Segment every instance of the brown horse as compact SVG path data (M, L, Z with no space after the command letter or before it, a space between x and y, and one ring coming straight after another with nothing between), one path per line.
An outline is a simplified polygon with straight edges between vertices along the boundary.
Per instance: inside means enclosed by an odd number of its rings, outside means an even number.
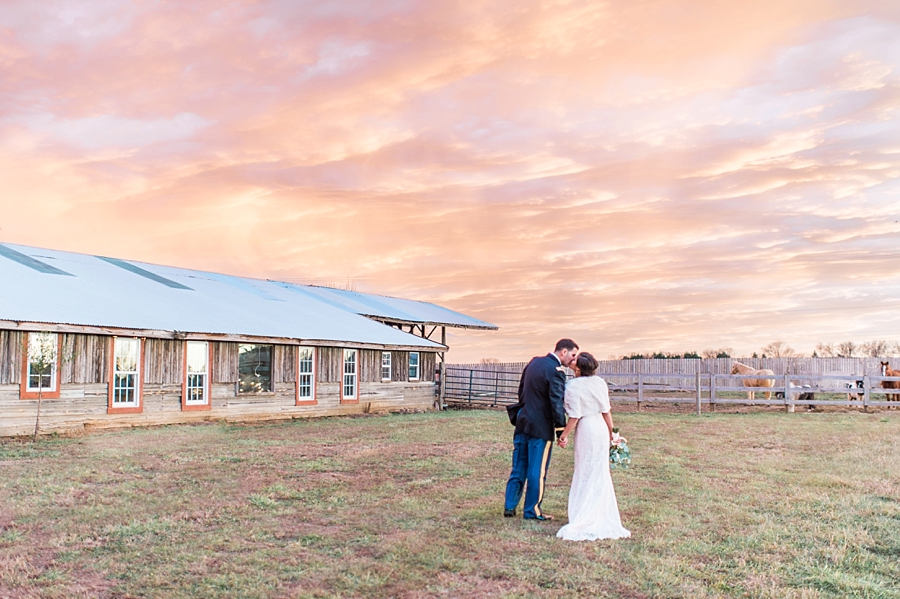
M733 362L732 375L738 374L747 375L764 375L773 376L775 372L769 369L754 369L746 365L739 362ZM744 378L743 381L743 387L775 387L775 379L758 379ZM748 399L752 401L754 398L755 392L751 390L748 393ZM767 391L764 398L768 401L771 397L771 392Z
M894 370L890 368L890 362L881 362L881 376L888 377L900 377L900 371ZM884 389L900 389L900 381L881 381L881 387ZM886 394L887 401L896 401L900 400L900 395L896 394Z

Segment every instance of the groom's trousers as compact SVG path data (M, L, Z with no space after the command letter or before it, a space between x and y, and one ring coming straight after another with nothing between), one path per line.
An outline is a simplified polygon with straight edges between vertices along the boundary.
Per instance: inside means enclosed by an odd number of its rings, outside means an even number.
M516 508L521 498L524 489L525 493L524 510L524 519L542 517L541 507L552 448L552 442L522 433L516 433L513 440L514 444L512 463L512 468L506 490L505 503L505 510L512 510Z

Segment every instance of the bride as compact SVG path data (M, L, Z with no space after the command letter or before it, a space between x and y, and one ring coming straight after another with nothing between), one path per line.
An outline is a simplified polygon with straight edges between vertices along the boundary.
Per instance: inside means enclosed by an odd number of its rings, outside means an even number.
M574 441L574 472L568 500L568 513L569 523L558 530L557 537L566 540L587 540L630 538L631 532L622 526L610 472L609 451L613 427L607 383L602 378L593 376L598 366L597 360L590 353L582 352L578 356L573 368L577 377L568 382L565 391L565 409L569 419L559 439L559 447L567 447L569 435L577 428L578 432Z

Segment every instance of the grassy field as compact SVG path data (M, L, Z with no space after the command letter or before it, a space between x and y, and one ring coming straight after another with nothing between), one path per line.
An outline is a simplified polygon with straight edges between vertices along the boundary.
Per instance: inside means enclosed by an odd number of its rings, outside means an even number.
M900 413L728 414L618 413L616 419L631 442L635 463L631 470L613 472L623 519L634 538L616 542L564 543L553 536L564 520L572 451L555 449L544 508L559 519L549 524L502 518L502 496L511 453L511 429L503 413L486 411L325 419L246 426L215 424L144 429L27 442L0 440L0 597L613 597L900 598Z

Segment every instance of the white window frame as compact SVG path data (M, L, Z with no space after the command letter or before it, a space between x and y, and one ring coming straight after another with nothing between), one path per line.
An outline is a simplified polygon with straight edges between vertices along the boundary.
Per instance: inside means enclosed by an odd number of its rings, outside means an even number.
M392 381L392 355L390 351L383 351L381 355L381 381Z
M359 382L358 379L358 358L359 354L357 349L343 349L341 395L342 400L354 400L358 399ZM348 365L352 367L348 371ZM348 359L352 357L352 360Z
M186 341L185 346L185 365L184 372L185 376L184 387L184 406L191 407L206 406L210 404L210 347L208 341ZM192 372L190 368L189 349L191 345L203 347L203 355L205 358L205 367L203 371L199 372ZM202 392L202 397L200 400L192 399L192 395L191 390L198 389ZM198 377L202 377L202 381L200 385L192 384L191 376Z
M113 352L112 377L110 405L113 409L132 408L140 408L141 404L141 365L143 354L142 350L143 341L141 338L129 337L115 337L113 344ZM135 363L136 370L119 370L117 356L119 343L136 342L137 352ZM133 389L133 399L130 401L116 401L117 391L120 389ZM127 386L118 385L119 377L126 377L133 376L133 385Z
M44 395L57 393L58 389L59 337L57 333L45 332L27 332L26 366L25 373L25 392L31 394L40 394ZM53 353L50 372L50 386L42 387L42 379L48 375L32 374L32 356L38 352L37 344L41 342L41 338L46 339L44 348L52 348ZM39 377L37 386L31 386L31 380L33 376Z
M296 377L297 392L296 399L297 403L316 402L316 348L309 346L299 346L297 350ZM304 370L304 365L308 365L309 371ZM303 394L303 390L308 390L308 394ZM303 355L307 354L308 358Z
M418 381L420 378L420 352L409 352L408 367L409 365L409 373L408 371L410 381ZM413 365L413 356L415 356L415 365Z

